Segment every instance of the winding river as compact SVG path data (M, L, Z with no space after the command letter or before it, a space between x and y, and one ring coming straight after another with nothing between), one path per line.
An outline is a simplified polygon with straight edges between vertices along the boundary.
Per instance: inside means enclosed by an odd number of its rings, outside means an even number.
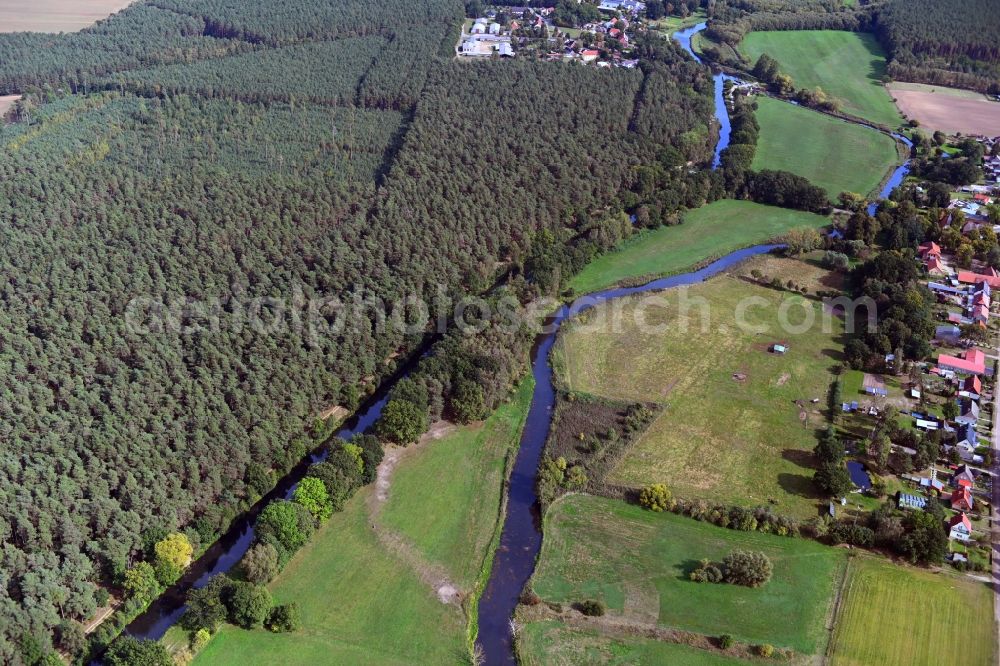
M616 288L591 293L561 307L547 323L546 331L539 335L533 347L531 360L535 386L531 404L509 483L507 511L489 579L478 606L479 631L477 640L487 665L516 663L513 648L512 616L524 587L533 572L542 541L542 536L535 483L542 452L549 430L556 398L549 358L559 328L564 321L591 308L616 298L699 283L753 256L770 252L781 245L759 245L733 252L699 270L655 280L638 287Z
M560 325L567 319L592 307L616 298L699 283L755 255L770 252L779 245L759 245L734 252L696 271L655 280L639 287L618 288L595 292L561 307L550 319L546 331L538 336L532 350L531 363L536 387L509 482L507 510L489 579L478 606L479 630L477 642L482 650L486 664L515 664L511 619L523 589L534 570L542 539L535 484L536 474L549 429L556 397L548 359ZM227 572L238 563L253 541L255 519L260 509L274 498L289 498L296 485L305 475L309 465L322 459L322 453L309 456L298 465L266 496L242 517L187 570L184 576L125 628L128 633L139 638L158 639L182 616L187 589L203 587L213 575ZM390 386L386 386L338 431L335 436L346 439L371 427L381 414ZM712 168L718 167L720 153L729 144L730 122L723 91L725 81L736 79L723 73L715 73L715 115L721 127ZM691 49L691 38L706 27L704 22L673 35L697 62L703 62ZM908 162L894 172L880 195L884 197L903 180L908 170ZM892 135L908 144L904 136Z

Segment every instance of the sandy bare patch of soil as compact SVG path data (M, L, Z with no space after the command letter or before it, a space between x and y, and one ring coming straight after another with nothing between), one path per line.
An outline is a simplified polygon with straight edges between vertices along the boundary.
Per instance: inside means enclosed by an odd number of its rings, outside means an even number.
M452 581L447 571L437 563L428 561L420 551L403 535L384 526L380 521L381 511L390 496L393 472L402 460L419 448L435 440L440 439L455 429L454 423L440 421L433 424L430 429L417 444L408 447L390 446L386 448L384 457L377 471L375 492L368 497L368 512L378 539L385 547L420 578L421 582L432 589L442 604L460 604L463 596L461 590Z
M348 409L340 405L335 404L320 412L318 416L321 420L325 420L335 416L338 420L344 418L350 413Z
M0 96L0 119L3 119L16 102L21 98L21 95L8 95L6 96Z
M787 373L782 373L782 374L777 381L777 386L782 386L787 382L790 377L790 374L786 372Z
M76 31L84 28L132 4L133 0L0 0L0 33L31 31L52 33Z
M908 118L918 120L921 126L931 130L939 130L946 133L979 134L994 136L1000 135L1000 102L991 101L984 96L942 87L910 84L891 84L887 85L902 114Z

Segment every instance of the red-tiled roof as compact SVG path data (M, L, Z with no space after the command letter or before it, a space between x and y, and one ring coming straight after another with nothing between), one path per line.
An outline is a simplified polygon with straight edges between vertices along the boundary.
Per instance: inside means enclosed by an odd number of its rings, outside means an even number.
M962 485L953 492L951 498L951 504L953 508L973 508L973 499L969 487Z
M990 285L991 288L996 288L1000 287L1000 276L989 275L985 274L980 274L970 271L959 271L958 276L958 280L963 283L972 284L977 284L981 282L985 282Z
M963 389L971 393L980 394L982 389L981 381L978 376L970 375L965 381L963 385Z
M964 525L967 531L971 532L972 528L971 522L965 513L961 512L953 517L949 522L949 528L953 528L959 524Z
M944 354L938 355L938 366L953 370L975 374L983 374L985 371L985 365L983 361L977 362L964 358L960 358Z

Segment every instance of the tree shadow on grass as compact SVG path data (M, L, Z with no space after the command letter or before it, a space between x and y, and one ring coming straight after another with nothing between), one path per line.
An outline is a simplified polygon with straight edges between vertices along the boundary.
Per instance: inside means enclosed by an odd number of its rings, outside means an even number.
M782 458L792 463L801 468L812 469L815 461L813 452L807 450L793 449L789 449L782 450Z
M781 487L787 494L816 500L820 498L811 476L799 474L782 473L778 475L778 482Z
M688 559L673 568L678 572L677 580L690 581L690 575L702 566L702 562L700 560L692 559Z

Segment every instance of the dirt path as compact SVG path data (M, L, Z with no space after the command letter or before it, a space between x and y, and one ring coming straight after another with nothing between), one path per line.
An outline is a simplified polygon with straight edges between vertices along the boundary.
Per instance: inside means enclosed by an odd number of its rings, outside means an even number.
M385 526L381 521L381 512L390 496L393 472L400 462L433 441L440 439L455 429L455 425L440 420L433 425L417 444L407 447L391 446L386 448L385 455L377 471L375 491L368 496L367 507L372 526L380 543L417 575L421 582L433 590L442 603L460 605L464 594L452 581L448 572L440 565L430 561L403 535Z

